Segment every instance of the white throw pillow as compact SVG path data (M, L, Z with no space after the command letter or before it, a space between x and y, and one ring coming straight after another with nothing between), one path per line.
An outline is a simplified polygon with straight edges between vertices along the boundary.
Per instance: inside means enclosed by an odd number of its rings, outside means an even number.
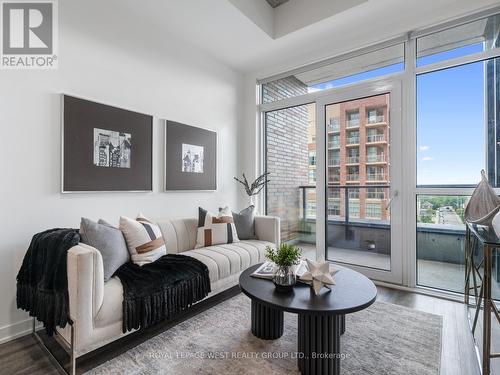
M199 210L199 215L197 235L197 241L196 248L205 247L220 244L234 243L239 241L231 210L227 207L221 209L218 215L214 215L200 207Z
M119 229L121 230L125 238L132 262L140 266L153 262L166 254L166 247L160 228L142 215L139 215L136 220L126 217L120 217Z

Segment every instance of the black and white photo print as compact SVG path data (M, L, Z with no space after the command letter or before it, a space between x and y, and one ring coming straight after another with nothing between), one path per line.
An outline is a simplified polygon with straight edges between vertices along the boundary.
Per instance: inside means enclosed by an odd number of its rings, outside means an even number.
M94 165L102 167L130 168L131 162L131 134L123 132L119 132L110 130L106 130L98 128L94 128Z
M182 143L182 171L186 173L203 173L203 153L204 147L202 146L188 144Z
M166 121L165 134L165 190L169 191L190 190L207 190L212 191L217 189L217 133L213 131L176 122L170 121Z

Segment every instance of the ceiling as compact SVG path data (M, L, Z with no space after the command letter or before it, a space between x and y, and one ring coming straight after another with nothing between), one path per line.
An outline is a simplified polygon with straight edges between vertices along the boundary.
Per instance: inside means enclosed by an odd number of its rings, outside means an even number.
M169 40L175 40L177 45L188 45L239 72L254 76L263 77L382 41L415 29L445 21L471 12L498 4L498 0L426 0L412 1L390 0L334 0L340 3L348 1L356 5L346 9L277 38L270 37L271 30L264 30L233 4L234 0L150 0L139 5L136 0L110 0L98 3L102 16L94 15L95 19L105 19L118 11L123 20L119 25L124 28L117 31L116 24L103 21L101 25L102 39L108 34L119 32L132 37L151 39L161 48L170 51ZM273 13L266 13L266 7L272 11L283 9L288 16L281 21L292 23L300 21L303 13L315 13L316 7L308 12L296 4L316 4L321 1L290 0L277 8L272 8L265 2L243 0L247 5L246 11L269 18L260 20L270 28ZM77 1L73 1L74 18L88 7ZM81 25L88 30L88 25Z
M285 3L290 0L266 0L269 5L273 8L275 8Z

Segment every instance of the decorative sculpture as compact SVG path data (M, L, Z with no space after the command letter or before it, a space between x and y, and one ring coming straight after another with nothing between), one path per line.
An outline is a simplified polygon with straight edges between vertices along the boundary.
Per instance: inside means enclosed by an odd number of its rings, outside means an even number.
M335 271L332 273L330 273L329 266L329 262L325 261L321 262L316 262L306 259L307 265L307 271L299 279L311 285L314 291L315 295L319 294L322 287L324 286L330 289L329 285L334 285L335 282L332 276L339 271Z
M464 213L465 218L469 223L490 226L494 217L500 211L500 198L498 197L488 181L484 169L481 172L481 180L474 191L468 203Z

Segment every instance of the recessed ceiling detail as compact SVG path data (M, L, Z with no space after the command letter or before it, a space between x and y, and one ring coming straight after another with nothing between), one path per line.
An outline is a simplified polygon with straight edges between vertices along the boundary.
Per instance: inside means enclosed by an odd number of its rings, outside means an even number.
M266 0L272 8L275 8L285 3L290 0Z

